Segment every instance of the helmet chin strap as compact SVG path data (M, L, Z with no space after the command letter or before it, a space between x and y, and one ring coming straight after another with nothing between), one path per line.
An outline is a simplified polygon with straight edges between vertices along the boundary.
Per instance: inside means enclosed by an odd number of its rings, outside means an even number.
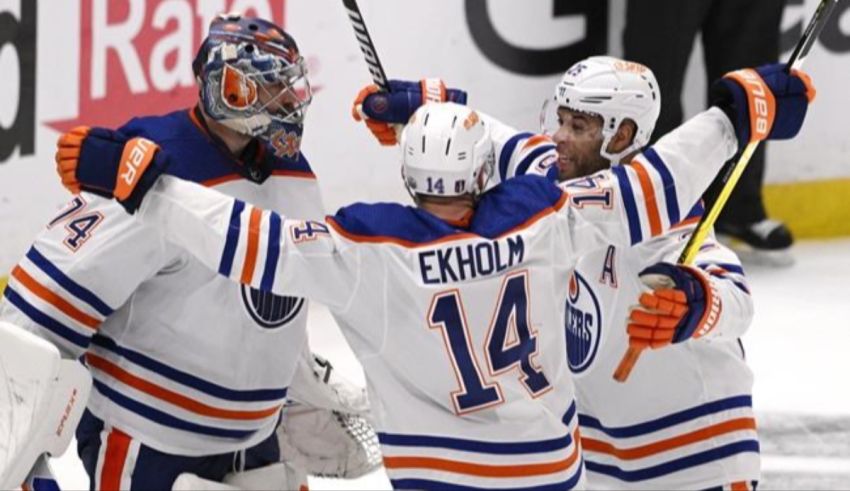
M610 161L612 165L618 165L622 163L623 158L632 153L640 149L640 145L633 143L619 153L610 153L606 150L613 136L613 135L606 137L603 141L603 145L600 151L600 155Z
M607 130L603 129L603 141L600 150L600 155L610 161L611 165L619 165L626 156L640 149L642 145L637 142L637 135L632 139L632 143L620 152L615 153L611 153L607 151L609 145L620 126L626 118L619 118L615 123L615 129L611 130Z

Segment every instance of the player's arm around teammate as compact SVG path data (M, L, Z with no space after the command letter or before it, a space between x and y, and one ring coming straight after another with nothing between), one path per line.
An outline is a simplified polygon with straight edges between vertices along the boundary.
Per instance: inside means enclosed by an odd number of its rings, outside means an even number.
M680 211L691 209L693 203L676 201L676 189L669 177L669 160L715 151L724 145L715 145L711 132L688 131L689 122L664 137L654 146L637 153L649 140L660 105L657 85L647 69L638 64L606 57L595 57L575 65L566 72L554 98L560 132L568 124L569 140L553 130L555 141L545 136L519 132L495 120L493 133L498 157L496 177L500 180L528 173L559 175L560 179L576 179L563 185L572 189L574 203L604 203L604 194L587 174L600 167L591 164L601 156L615 163L637 154L632 162L613 168L626 202L633 245L646 235L658 238L664 227L672 227L685 218ZM745 331L752 316L752 302L740 264L734 254L712 240L704 246L695 268L675 265L675 252L658 264L648 265L641 275L643 282L655 291L644 294L632 315L629 332L633 346L656 348L702 336L736 339ZM808 76L803 73L786 73L779 64L732 72L715 84L713 90L714 113L722 111L734 127L738 147L742 148L751 138L784 139L794 137L802 124L808 104L814 99L815 91ZM352 110L356 120L363 118L383 146L397 143L388 130L388 124L402 124L407 114L420 103L417 97L401 93L409 86L399 83L395 94L384 94L369 86L358 94ZM610 96L616 99L616 112L606 113L603 123L601 147L587 152L558 152L555 145L575 146L576 140L592 134L593 115L598 101L584 101L581 84L593 77L609 77L614 84L635 81ZM655 199L652 192L659 172L665 196ZM597 69L597 65L612 65L615 73ZM617 78L617 71L628 76Z
M345 219L345 210L322 222L290 219L168 175L160 175L167 165L168 155L163 152L154 152L135 168L131 163L92 158L91 148L100 148L107 139L98 129L83 140L64 138L59 146L81 146L78 157L59 161L60 171L68 187L83 187L114 194L129 212L137 211L143 221L153 223L172 240L196 254L206 265L236 281L279 294L299 294L318 300L335 309L344 310L357 287L360 273L357 251L347 246L343 233L335 222ZM647 221L648 207L635 205L634 194L640 185L638 176L630 164L623 169L601 172L584 182L565 182L558 189L542 179L540 185L553 199L552 207L561 221L556 239L572 254L579 255L606 243L635 244L652 237L639 231L641 221ZM732 155L737 147L733 128L721 111L714 109L699 115L669 135L657 148L666 160L666 173L657 172L648 178L653 183L644 196L646 202L663 200L666 193L675 190L675 206L683 207L697 199L725 161ZM473 126L479 123L479 114L470 111L469 120L457 123ZM251 243L261 251L272 251L263 256L251 253ZM667 220L657 232L668 229L677 222ZM587 200L605 201L602 206L587 206ZM128 152L140 141L127 142Z

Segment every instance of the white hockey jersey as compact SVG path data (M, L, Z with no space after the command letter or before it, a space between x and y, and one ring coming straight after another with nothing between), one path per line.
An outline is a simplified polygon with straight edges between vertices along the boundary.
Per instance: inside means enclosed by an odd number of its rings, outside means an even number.
M143 224L114 202L84 193L76 198L43 231L11 274L0 316L50 340L71 356L81 356L91 370L95 382L88 408L101 419L155 449L178 455L209 455L246 448L268 437L277 425L299 354L306 346L306 305L303 298L278 296L226 280L182 248L166 240L161 231ZM289 161L267 155L263 167L245 168L216 146L190 112L182 111L159 117L133 120L121 130L128 135L142 135L155 140L175 158L168 172L280 212L316 218L324 216L316 180L305 160ZM242 176L249 171L271 174L262 185ZM259 255L256 242L246 245L247 255Z
M722 314L716 327L705 337L657 350L645 351L625 384L611 378L629 344L626 328L629 311L646 288L637 277L641 270L660 261L676 263L703 211L701 206L694 207L686 218L674 200L650 204L637 194L627 205L635 218L641 202L651 211L632 221L634 238L654 237L633 247L611 245L582 256L569 280L565 319L567 360L575 378L580 425L589 489L704 489L759 480L759 448L751 397L753 380L738 338L747 330L753 315L752 299L737 255L710 236L699 251L694 265L709 272L722 304ZM540 165L505 166L499 177L503 179L526 173L546 174L555 152L552 146L535 156ZM514 130L503 126L497 134L505 143L500 162L522 161L518 149L526 148L525 139L509 147ZM657 150L649 147L642 155L648 164L641 173L664 173L667 166ZM646 189L638 174L624 168L618 172L632 174L642 192ZM680 224L659 235L661 221ZM572 180L572 185L592 187L591 179Z
M544 486L561 489L584 485L572 380L564 353L567 338L563 326L568 277L576 258L608 243L630 244L635 236L624 199L637 182L627 173L601 173L595 177L593 192L605 198L602 206L588 206L585 187L559 187L538 176L521 176L484 194L468 226L453 226L422 210L396 204L352 205L321 221L290 219L169 176L159 179L138 212L143 222L162 231L165 237L197 255L205 264L237 281L285 295L303 295L328 305L364 368L387 473L396 488L435 489L457 486L494 489ZM691 120L657 145L676 182L652 175L656 193L650 198L663 203L674 189L678 207L695 201L737 145L731 125L720 111L708 111ZM248 253L251 244L259 244L257 256ZM648 211L636 209L638 219Z

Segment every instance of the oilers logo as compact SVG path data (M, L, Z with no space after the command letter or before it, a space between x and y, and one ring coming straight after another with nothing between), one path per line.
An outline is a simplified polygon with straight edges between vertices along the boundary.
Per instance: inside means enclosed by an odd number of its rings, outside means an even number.
M242 285L241 292L244 306L255 322L264 328L273 329L283 326L293 320L300 312L304 304L304 298L281 296L262 291Z
M600 305L597 297L590 285L579 273L574 272L570 279L568 294L566 304L565 326L567 359L571 371L576 374L584 372L592 363L596 355L600 343L602 322Z

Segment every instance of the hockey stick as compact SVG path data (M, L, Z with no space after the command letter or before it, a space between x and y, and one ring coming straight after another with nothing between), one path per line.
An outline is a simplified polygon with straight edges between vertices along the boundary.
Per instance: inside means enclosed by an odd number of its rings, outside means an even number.
M373 79L374 83L383 91L389 92L390 90L385 72L377 54L374 44L368 31L356 0L342 0L342 2L348 12L348 16L353 28L361 50Z
M717 198L708 211L702 218L678 260L679 264L689 265L693 263L700 247L708 235L755 151L761 142L757 140L748 143L739 159L731 169L723 176L723 186ZM800 68L805 60L829 17L833 11L839 0L821 0L801 38L798 42L786 66L787 71ZM636 348L630 346L622 358L612 377L619 382L624 382L645 348Z

